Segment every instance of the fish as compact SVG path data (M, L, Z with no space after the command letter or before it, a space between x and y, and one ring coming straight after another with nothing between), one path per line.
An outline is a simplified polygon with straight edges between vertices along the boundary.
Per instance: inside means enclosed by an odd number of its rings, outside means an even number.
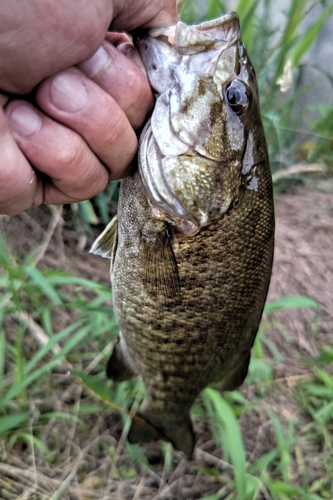
M204 387L217 382L222 391L236 390L246 378L253 343L259 326L270 280L274 247L274 212L272 182L266 143L261 116L255 71L241 39L239 16L234 11L215 20L191 26L180 21L172 26L137 33L133 38L146 69L151 86L158 95L153 112L142 131L139 142L138 167L134 173L121 181L117 215L93 244L91 252L111 258L111 281L114 313L120 329L107 364L107 376L116 383L141 376L146 392L145 399L131 423L127 438L130 443L146 443L160 439L166 440L191 458L196 441L189 411Z

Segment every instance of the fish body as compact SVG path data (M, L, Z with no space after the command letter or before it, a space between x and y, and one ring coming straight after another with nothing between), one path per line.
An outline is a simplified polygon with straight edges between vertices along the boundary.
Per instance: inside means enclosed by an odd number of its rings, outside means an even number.
M147 36L136 40L152 86L159 94L152 116L142 132L139 149L139 169L121 183L117 220L112 221L93 246L92 251L111 257L111 275L114 309L120 328L107 368L107 374L113 381L123 381L141 374L146 390L146 397L132 424L128 437L131 442L146 442L163 437L189 456L193 453L194 440L189 411L198 394L211 383L220 382L223 390L238 389L247 374L251 348L259 325L270 279L273 255L274 233L274 216L272 186L267 150L261 118L255 73L240 38L238 15L231 13L219 19L196 26L188 26L180 22L175 26L163 29L150 30Z

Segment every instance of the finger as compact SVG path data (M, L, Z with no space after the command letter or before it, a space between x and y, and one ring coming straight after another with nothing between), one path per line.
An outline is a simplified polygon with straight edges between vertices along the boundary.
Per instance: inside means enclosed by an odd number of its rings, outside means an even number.
M137 67L141 69L141 70L148 82L148 78L146 69L140 55L138 50L134 47L132 43L128 42L123 42L117 46L117 50L123 54L134 63ZM153 99L153 103L154 105L154 101Z
M111 30L116 31L126 31L128 32L138 27L146 28L151 27L155 28L169 26L177 22L176 4L176 0L160 0L156 1L148 0L143 0L139 2L126 2L122 2L123 6L120 10L115 9L114 16L111 25Z
M10 131L6 116L2 108L0 108L0 213L10 215L14 215L28 208L32 205L37 187L37 177L31 166L18 147ZM32 122L30 126L34 126Z
M128 173L128 169L137 149L137 138L134 131L124 113L112 97L95 83L89 79L77 68L71 68L43 82L37 91L36 98L39 105L50 117L54 118L82 136L92 150L110 170L110 180L115 180L123 177Z
M126 33L108 32L107 33L105 38L105 42L108 42L129 59L139 68L147 79L147 72L138 50L134 46L129 37Z
M102 43L109 25L113 16L113 2L109 0L77 0L73 2L66 0L49 1L39 1L28 2L2 1L0 11L0 88L12 93L24 94L29 92L43 79L86 59L92 55Z
M29 206L44 203L53 204L68 203L92 197L103 190L109 181L109 174L107 170L101 163L82 138L72 130L56 122L37 110L31 104L19 100L10 102L6 109L6 113L12 132L21 151L35 168L41 173L47 176L35 186L35 192ZM19 173L15 173L15 179L18 183Z
M130 123L135 129L140 127L154 104L154 98L148 81L146 76L144 67L138 52L130 42L126 36L127 41L116 48L115 46L106 41L91 58L78 66L83 73L90 78L115 99L117 103L125 113Z

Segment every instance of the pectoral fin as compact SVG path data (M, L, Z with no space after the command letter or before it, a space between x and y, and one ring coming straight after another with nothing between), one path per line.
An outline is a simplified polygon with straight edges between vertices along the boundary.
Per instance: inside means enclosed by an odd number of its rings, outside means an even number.
M142 234L140 240L141 264L141 268L144 275L143 280L149 294L156 300L163 303L172 299L175 304L181 302L181 298L180 283L176 259L172 248L170 238L166 230L165 231L149 236Z
M132 379L138 375L135 370L129 354L127 351L127 347L120 333L114 342L111 355L108 361L106 371L108 378L116 382L120 382Z
M102 257L111 259L111 268L113 264L117 247L118 237L118 221L117 216L115 216L100 235L94 242L90 250L90 254L91 253L102 256Z
M248 372L248 370L251 354L248 350L247 352L244 352L239 361L234 368L230 373L227 380L223 387L223 390L231 391L236 390L241 386L245 379Z

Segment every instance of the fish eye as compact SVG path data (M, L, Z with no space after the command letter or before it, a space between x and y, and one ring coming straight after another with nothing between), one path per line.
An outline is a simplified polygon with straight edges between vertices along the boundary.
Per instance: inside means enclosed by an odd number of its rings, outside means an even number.
M244 83L236 79L228 84L226 91L226 95L229 105L234 112L234 113L238 115L242 113L247 107L249 103L249 98L247 88Z

